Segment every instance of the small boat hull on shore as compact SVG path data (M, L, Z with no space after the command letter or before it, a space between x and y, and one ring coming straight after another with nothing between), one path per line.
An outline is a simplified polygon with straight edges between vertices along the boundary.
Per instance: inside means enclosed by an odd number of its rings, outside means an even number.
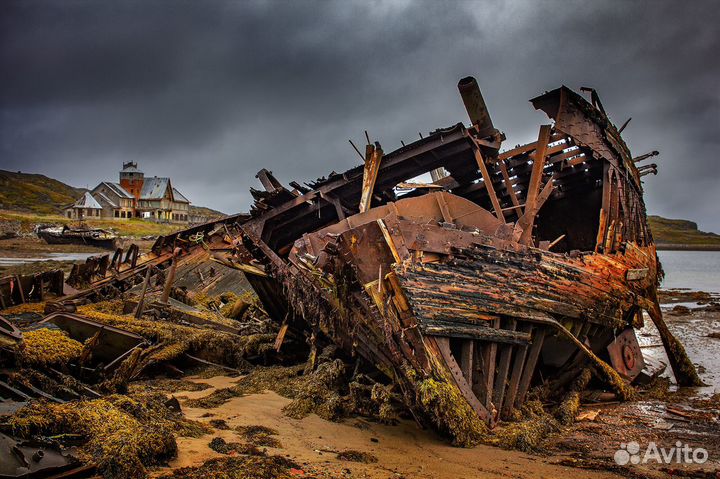
M65 227L61 228L57 227L49 227L45 228L39 228L36 232L37 236L49 244L75 244L93 246L108 249L115 249L117 237L111 233L107 231L99 229L73 229Z

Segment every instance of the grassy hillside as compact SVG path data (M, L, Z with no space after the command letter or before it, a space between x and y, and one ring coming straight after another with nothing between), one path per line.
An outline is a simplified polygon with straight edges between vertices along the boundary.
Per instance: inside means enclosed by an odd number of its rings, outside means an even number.
M209 218L219 218L227 216L225 213L205 207L190 205L190 215L201 215L205 216Z
M715 247L720 248L720 235L709 232L699 231L696 223L688 220L669 219L658 216L648 216L648 222L650 227L655 241L658 246L667 245L681 245L703 247Z
M122 221L110 219L98 220L85 220L85 224L92 227L111 230L122 237L136 237L166 235L184 228L184 225L177 225L151 222L138 219L122 220ZM34 231L35 225L42 223L77 225L77 221L69 219L60 215L44 215L14 211L0 210L0 231L11 231L21 233L30 233Z
M53 214L60 213L63 206L72 203L84 193L84 189L74 188L59 181L39 174L18 173L0 170L0 209L21 211L38 214Z
M68 224L72 221L62 216L62 208L74 202L87 190L72 187L57 180L38 174L19 173L0 170L0 231L32 232L36 224L44 223ZM165 235L183 228L184 226L154 223L137 219L119 221L113 220L88 219L84 222L89 226L112 230L122 236L134 236ZM192 212L205 215L212 219L226 216L222 213L208 208L191 205Z

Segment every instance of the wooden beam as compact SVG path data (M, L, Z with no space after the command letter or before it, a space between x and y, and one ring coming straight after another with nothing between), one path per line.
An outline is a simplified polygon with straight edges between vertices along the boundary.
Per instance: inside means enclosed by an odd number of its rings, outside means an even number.
M498 163L500 170L502 174L506 189L514 206L509 209L515 209L518 216L522 215L522 209L518 200L508 173L506 165L504 163L501 159Z
M282 345L284 341L285 336L288 330L289 326L288 322L283 322L283 323L279 331L274 344L274 348L276 352L279 352Z
M431 336L437 336L474 339L482 341L488 341L496 343L523 345L529 344L531 336L527 333L511 331L483 326L469 326L462 324L453 325L436 322L424 321L420 326L421 331L425 334Z
M510 367L510 362L513 349L513 345L504 345L501 350L497 370L497 377L494 385L493 398L493 403L499 408L503 404L503 400L505 393L506 380ZM509 318L505 329L509 331L515 331L518 322L515 319Z
M531 176L528 185L525 204L525 211L532 210L535 206L540 187L545 161L547 147L550 137L551 125L542 125L539 132L536 151L535 152L535 158L533 162Z
M522 244L532 245L532 231L535 219L539 211L554 189L554 185L555 175L547 181L539 195L535 199L533 205L529 208L526 202L523 215L518 219L513 232L513 238Z
M539 326L536 329L528 355L519 384L517 394L514 405L517 408L521 406L524 400L530 385L544 340L546 332L546 328Z
M615 236L616 221L613 219L610 224L608 231L604 249L604 254L609 254L613 251Z
M607 221L607 210L603 207L600 211L598 229L596 240L595 253L599 252L600 248L604 246L605 234L606 225Z
M504 222L504 215L500 204L492 184L492 179L488 171L487 166L481 152L480 147L475 139L471 137L474 143L474 155L479 168L481 172L485 187L490 198L496 217Z
M561 235L550 243L549 244L547 248L547 250L550 250L551 249L566 237L566 234L563 234Z
M475 341L471 339L466 339L461 342L460 365L461 369L469 385L473 385L473 360L475 352Z
M528 350L528 346L517 346L513 360L512 372L503 405L501 411L501 417L505 419L510 417L517 393L521 377L526 363L526 359ZM522 331L527 331L528 333L532 330L532 326L528 324L523 324L520 329Z
M484 363L483 373L484 377L484 396L481 400L489 410L492 406L493 394L493 388L495 372L497 351L498 343L492 342L486 345L484 349L483 361ZM500 329L500 318L495 318L492 323L492 327L496 329Z
M398 252L393 239L388 230L382 218L378 218L376 221L379 226L385 240L394 258L396 263L401 264L402 260Z
M366 154L363 175L363 179L361 197L359 207L359 213L367 212L371 206L372 197L375 184L383 155L383 151L378 142L373 145L369 143L366 147Z

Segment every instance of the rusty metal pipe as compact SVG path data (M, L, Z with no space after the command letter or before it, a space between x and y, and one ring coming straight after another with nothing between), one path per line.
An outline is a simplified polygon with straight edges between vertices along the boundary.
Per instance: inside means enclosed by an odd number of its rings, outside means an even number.
M458 83L458 89L462 98L463 102L472 124L476 126L480 138L492 136L496 131L476 80L472 75L461 79Z

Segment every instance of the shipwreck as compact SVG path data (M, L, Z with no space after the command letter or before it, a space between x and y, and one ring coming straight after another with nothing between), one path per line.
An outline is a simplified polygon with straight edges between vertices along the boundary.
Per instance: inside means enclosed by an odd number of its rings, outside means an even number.
M140 296L128 308L139 317L145 307L168 308L172 297L182 310L180 288L208 278L214 293L236 288L244 275L279 330L273 347L280 350L289 335L308 339L312 367L320 345L331 343L385 374L416 418L454 436L454 424L470 421L491 426L512 416L536 386L561 392L589 366L621 397L627 397L626 384L647 380L660 370L643 358L635 334L646 312L658 328L678 385L698 385L699 379L683 348L664 324L656 295L662 272L647 223L641 177L655 171L655 165L638 166L651 155L633 157L594 90L587 89L589 100L564 86L530 100L533 106L547 114L551 122L540 126L536 141L502 151L505 135L494 126L475 78L462 78L457 86L471 122L437 130L388 154L368 137L360 166L304 185L294 182L285 187L266 169L256 175L264 189L251 191L254 201L250 213L235 215L158 238L149 254L140 254L137 246L92 259L74 269L64 286L54 276L14 277L0 280L0 298L4 306L44 299L52 321L71 324L77 306L110 298L127 298L130 291ZM151 301L144 296L149 283L164 284L162 296ZM144 344L134 342L112 356L113 361ZM181 312L185 321L202 324L204 320ZM89 338L97 326L85 321Z

